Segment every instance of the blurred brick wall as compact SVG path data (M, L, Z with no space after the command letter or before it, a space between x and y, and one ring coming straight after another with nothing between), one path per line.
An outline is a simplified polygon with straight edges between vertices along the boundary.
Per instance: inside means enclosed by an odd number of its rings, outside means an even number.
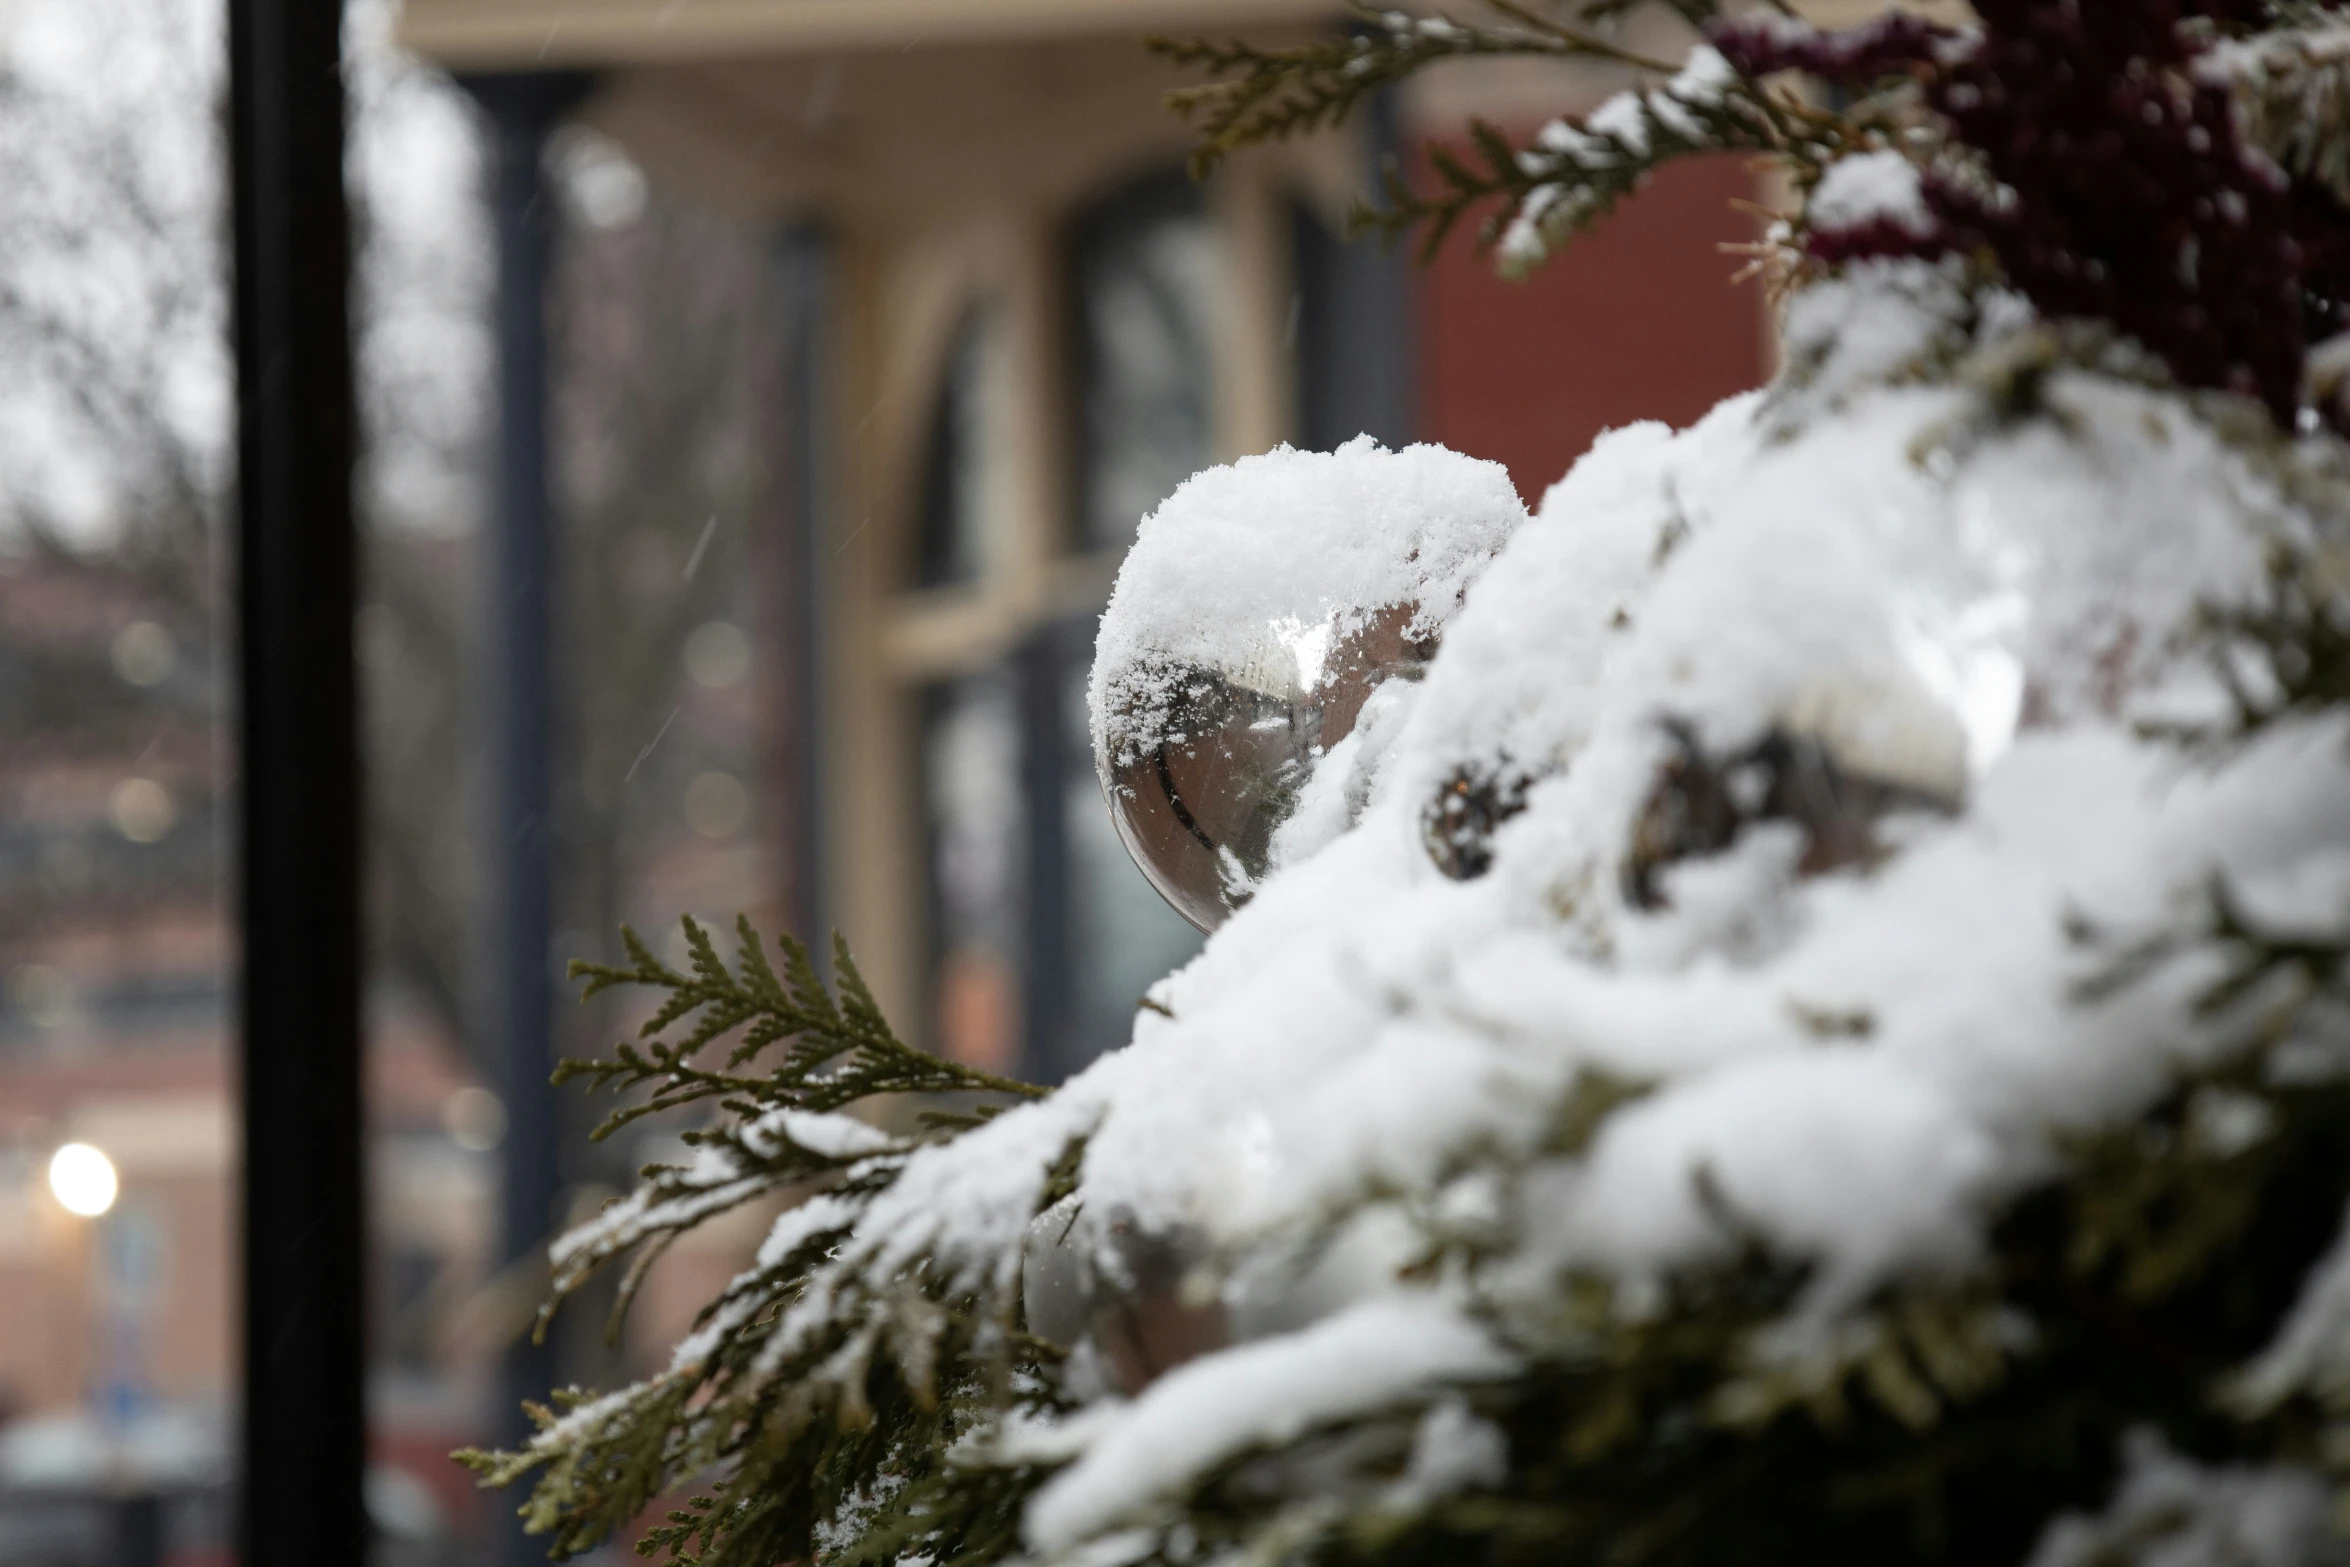
M1647 418L1685 426L1725 396L1760 384L1766 373L1766 314L1759 283L1730 283L1744 259L1719 248L1754 238L1755 218L1730 203L1755 199L1754 178L1742 159L1712 158L1667 166L1647 187L1520 284L1502 280L1465 227L1417 277L1418 436L1503 462L1531 507L1603 430Z

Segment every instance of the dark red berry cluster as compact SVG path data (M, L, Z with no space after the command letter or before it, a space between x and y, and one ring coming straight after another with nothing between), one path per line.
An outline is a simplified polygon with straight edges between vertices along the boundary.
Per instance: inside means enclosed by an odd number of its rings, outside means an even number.
M1893 75L1913 75L1954 141L1974 150L1988 179L1929 169L1922 188L1931 223L1879 221L1809 237L1814 255L1833 264L1872 255L1934 256L1954 251L1987 253L2045 317L2106 320L2160 357L2183 385L2227 388L2259 398L2287 428L2298 414L2305 344L2340 329L2350 276L2350 217L2326 190L2294 181L2240 138L2225 88L2194 71L2205 32L2184 26L2197 17L2226 31L2260 23L2262 6L2241 0L1976 0L1981 27L1968 35L1893 16L1839 36L1774 21L1725 23L1713 41L1748 76L1796 69L1844 86L1867 86Z

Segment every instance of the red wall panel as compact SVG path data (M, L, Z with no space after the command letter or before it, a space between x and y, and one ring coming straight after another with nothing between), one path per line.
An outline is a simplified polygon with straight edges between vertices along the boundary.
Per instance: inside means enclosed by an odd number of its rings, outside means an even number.
M1461 234L1415 278L1419 367L1418 436L1503 462L1531 506L1604 429L1648 418L1687 425L1723 397L1759 384L1765 373L1765 309L1759 284L1729 282L1744 260L1718 247L1754 237L1753 217L1730 204L1754 196L1752 176L1742 160L1711 158L1669 166L1595 229L1519 284L1502 280Z

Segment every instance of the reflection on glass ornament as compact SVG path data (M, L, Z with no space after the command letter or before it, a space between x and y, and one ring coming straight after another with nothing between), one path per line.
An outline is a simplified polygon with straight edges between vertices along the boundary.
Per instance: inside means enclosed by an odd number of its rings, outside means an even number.
M1652 910L1669 905L1661 874L1677 862L1726 850L1746 827L1759 822L1790 823L1803 833L1804 849L1794 870L1803 877L1875 863L1885 852L1878 825L1883 817L1904 813L1954 814L1963 802L1964 773L1960 768L1899 768L1897 757L1854 755L1832 737L1775 727L1741 755L1724 758L1707 754L1691 725L1668 720L1664 726L1670 750L1633 825L1623 871L1625 895L1634 906Z
M1066 1350L1090 1344L1103 1377L1120 1392L1133 1396L1171 1368L1227 1345L1232 1337L1228 1314L1203 1266L1208 1248L1190 1229L1150 1230L1121 1211L1099 1229L1088 1223L1075 1199L1065 1199L1031 1220L1022 1251L1022 1309L1029 1334Z
M1435 633L1418 628L1418 605L1390 605L1354 623L1336 614L1314 625L1289 618L1267 623L1241 656L1223 667L1184 665L1155 671L1160 700L1146 712L1113 712L1096 757L1119 836L1152 884L1191 924L1211 931L1247 900L1270 866L1275 834L1293 812L1319 759L1352 731L1370 695L1390 678L1418 679L1435 650Z
M1505 469L1427 445L1390 452L1365 436L1321 454L1283 447L1193 476L1144 521L1101 621L1088 699L1094 759L1119 837L1153 886L1194 926L1212 931L1248 900L1267 876L1345 832L1367 803L1372 764L1412 705L1415 684L1471 585L1526 517Z
M1529 780L1517 772L1474 768L1464 765L1455 769L1422 811L1423 840L1432 861L1443 874L1454 880L1473 880L1487 873L1493 862L1492 836L1499 827L1523 811Z

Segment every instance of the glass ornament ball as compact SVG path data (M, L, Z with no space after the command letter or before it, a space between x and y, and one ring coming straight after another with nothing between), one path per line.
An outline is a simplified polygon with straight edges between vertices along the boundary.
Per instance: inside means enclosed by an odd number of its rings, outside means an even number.
M1418 679L1435 650L1435 636L1417 627L1417 605L1393 605L1357 619L1336 614L1312 625L1289 619L1265 624L1226 664L1165 666L1154 683L1167 697L1143 713L1112 713L1096 758L1119 836L1151 884L1195 927L1211 932L1248 900L1273 863L1276 833L1293 814L1320 759L1352 732L1371 694L1391 678Z
M1025 1326L1030 1335L1066 1350L1090 1344L1103 1375L1119 1391L1131 1397L1176 1366L1227 1346L1233 1340L1230 1318L1205 1267L1210 1251L1203 1237L1189 1226L1148 1227L1121 1209L1099 1223L1088 1218L1079 1199L1070 1196L1036 1216L1023 1243L1021 1295Z

